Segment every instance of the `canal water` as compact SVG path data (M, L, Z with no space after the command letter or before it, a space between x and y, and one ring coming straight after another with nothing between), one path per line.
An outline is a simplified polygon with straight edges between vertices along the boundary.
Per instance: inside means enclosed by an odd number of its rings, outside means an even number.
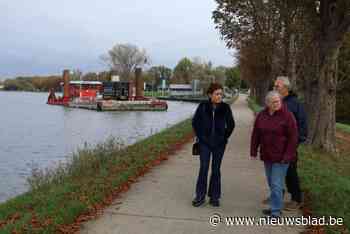
M65 161L70 154L85 143L94 144L102 142L111 136L122 140L125 144L129 144L151 135L165 128L173 125L191 116L197 105L192 103L178 102L168 102L169 108L167 112L99 112L81 109L72 109L59 106L46 105L47 93L13 92L0 92L0 130L0 203L27 190L26 178L30 175L32 167L44 168L51 167L60 161Z

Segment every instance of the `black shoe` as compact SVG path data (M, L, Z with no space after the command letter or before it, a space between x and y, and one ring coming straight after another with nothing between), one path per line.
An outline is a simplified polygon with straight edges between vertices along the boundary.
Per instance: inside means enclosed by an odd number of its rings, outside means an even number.
M209 204L214 207L219 207L220 205L219 199L210 199Z
M264 215L269 216L276 218L279 218L281 216L272 215L272 213L271 209L263 209L262 212ZM281 212L280 212L281 214L283 213Z
M196 198L192 201L192 205L195 207L198 207L205 203L205 198Z
M267 216L271 216L272 212L271 213L271 209L264 209L263 208L262 213Z

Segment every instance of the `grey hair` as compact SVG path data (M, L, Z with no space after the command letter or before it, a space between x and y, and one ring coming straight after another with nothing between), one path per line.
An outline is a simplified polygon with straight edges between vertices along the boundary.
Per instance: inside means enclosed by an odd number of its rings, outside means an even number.
M268 92L265 98L265 103L267 107L269 103L272 98L276 96L280 98L281 100L282 98L282 96L278 93L280 92L275 91L272 91Z
M279 76L275 79L278 80L282 81L285 87L290 91L292 87L291 88L291 83L288 77L286 76Z

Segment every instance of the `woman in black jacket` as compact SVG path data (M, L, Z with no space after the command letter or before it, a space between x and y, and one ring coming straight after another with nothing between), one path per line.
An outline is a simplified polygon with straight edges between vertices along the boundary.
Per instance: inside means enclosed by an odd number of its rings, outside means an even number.
M225 149L226 144L234 129L235 123L230 106L222 101L223 97L223 87L219 84L214 83L209 86L207 93L210 99L199 104L192 121L192 124L195 134L199 141L200 147L200 168L196 186L196 196L192 203L193 206L197 207L201 205L205 202L205 198L207 191L207 180L210 161L210 157L212 154L212 171L210 179L208 194L210 198L209 203L213 206L220 206L219 200L221 193L221 177L220 168Z

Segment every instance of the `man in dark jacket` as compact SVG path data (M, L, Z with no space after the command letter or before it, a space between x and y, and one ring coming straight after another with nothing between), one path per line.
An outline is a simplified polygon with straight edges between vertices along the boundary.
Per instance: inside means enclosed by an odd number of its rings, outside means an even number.
M223 89L221 85L212 83L208 90L209 100L199 104L192 121L192 124L195 134L199 141L200 147L200 168L196 186L196 197L192 202L193 206L197 207L201 205L205 202L205 198L207 191L207 180L210 161L212 155L212 173L210 179L208 194L210 198L209 203L213 206L219 206L219 201L221 194L221 175L220 171L221 163L224 153L226 144L235 127L235 123L230 106L222 101Z
M291 92L291 84L288 77L281 76L276 79L274 87L276 91L278 91L283 98L283 102L287 107L290 112L292 112L296 120L298 128L298 144L305 142L307 137L307 119L305 111L302 104L298 100L296 95ZM299 178L297 172L297 159L290 164L287 172L286 181L287 190L291 195L291 201L286 204L284 210L295 210L301 207L302 199L302 193L300 187Z

